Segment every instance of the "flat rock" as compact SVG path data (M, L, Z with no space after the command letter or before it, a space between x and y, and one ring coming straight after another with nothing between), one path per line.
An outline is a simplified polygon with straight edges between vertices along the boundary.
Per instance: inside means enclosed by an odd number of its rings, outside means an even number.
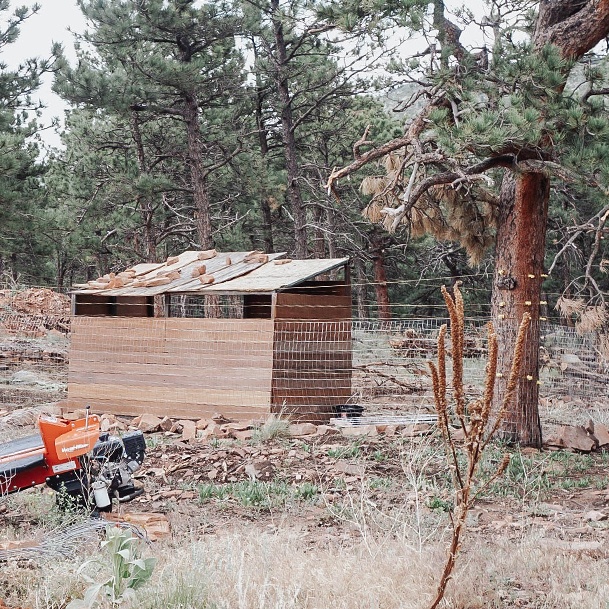
M594 423L594 438L596 438L599 448L609 446L609 428L605 425L598 423Z
M222 414L220 413L214 413L212 416L212 421L219 425L222 425L228 423L237 422L232 419L228 418Z
M586 430L583 426L574 426L564 425L557 431L555 435L546 440L546 445L551 446L568 449L580 452L591 452L596 446L596 439L588 434Z
M121 514L105 513L101 517L111 522L126 522L144 529L150 541L155 541L162 538L168 537L171 533L168 519L164 514L151 512L143 513L134 513L129 512Z
M248 430L252 428L252 424L248 422L235 422L231 423L227 423L222 426L227 430L242 431Z
M334 426L326 425L318 425L317 427L316 436L320 437L322 436L328 438L340 436L340 432L338 428Z
M211 437L220 438L225 438L229 437L229 430L218 424L212 421L208 425L205 429L197 431L197 438L207 438Z
M375 436L379 434L375 425L358 425L356 426L349 426L341 427L340 431L342 435L347 437L368 436Z
M359 478L363 477L365 473L365 469L364 465L360 464L356 464L350 463L345 460L338 460L334 466L335 471Z
M252 438L254 434L254 429L247 429L245 430L230 430L230 436L235 439L243 441L248 440Z
M196 425L195 421L189 420L181 420L177 422L182 425L182 441L186 441L195 440L197 432Z
M155 432L160 430L161 420L160 418L154 415L150 414L142 414L137 426L138 429L145 433L150 433Z
M161 420L160 427L161 430L166 432L171 431L172 427L173 427L173 423L172 419L166 416Z
M311 423L296 423L289 426L289 432L290 436L294 437L298 437L312 435L317 433L317 426Z
M424 423L418 423L416 424L410 424L406 425L401 428L399 433L404 437L413 437L423 435L431 431L431 425Z
M584 519L588 521L597 522L603 521L607 519L608 515L600 511L595 510L591 510L584 514Z
M203 430L207 428L210 422L208 419L203 418L196 421L196 429L199 430Z

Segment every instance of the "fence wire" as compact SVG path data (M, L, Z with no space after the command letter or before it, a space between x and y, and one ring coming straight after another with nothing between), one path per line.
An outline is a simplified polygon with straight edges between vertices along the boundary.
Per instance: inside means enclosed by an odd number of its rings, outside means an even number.
M344 404L363 405L366 414L401 414L432 407L432 389L426 361L436 358L436 342L440 326L448 320L437 317L383 320L323 321L306 319L277 326L265 313L258 319L243 319L244 305L237 297L228 297L220 303L223 320L205 320L207 305L177 298L172 304L172 323L156 318L90 318L98 321L82 327L76 344L72 335L75 321L68 316L69 302L65 296L65 308L55 312L14 311L9 303L0 308L0 416L25 407L67 402L79 406L86 402L101 413L112 406L117 414L129 400L144 412L150 407L155 414L172 413L172 403L180 404L179 418L197 418L218 410L230 418L243 419L283 409L303 416L324 414ZM573 328L548 322L542 324L540 343L540 397L545 400L577 401L591 408L599 404L609 404L609 363L598 333L578 334ZM486 360L486 334L484 318L466 319L464 376L469 393L474 397L483 385Z

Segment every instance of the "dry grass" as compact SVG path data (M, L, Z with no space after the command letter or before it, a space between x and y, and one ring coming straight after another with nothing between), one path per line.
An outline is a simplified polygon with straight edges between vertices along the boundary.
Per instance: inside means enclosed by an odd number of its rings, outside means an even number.
M289 419L285 418L282 413L276 414L278 415L272 414L263 422L261 426L255 429L253 439L258 442L262 442L277 438L285 437L289 436L289 429L290 423Z
M411 609L428 608L435 591L450 535L448 513L428 507L431 489L430 470L437 471L443 459L441 446L431 437L411 438L402 448L403 476L395 479L395 501L384 505L376 503L374 491L375 480L365 475L361 486L339 501L318 504L313 513L331 512L333 524L315 527L293 511L279 512L244 523L228 513L217 534L201 536L196 527L175 529L173 539L155 543L146 551L160 558L152 580L138 592L136 602L123 606L141 609ZM462 553L441 606L454 609L487 609L522 606L531 609L588 609L605 607L609 584L606 575L606 550L593 555L569 552L552 545L554 539L573 538L572 530L552 529L525 516L528 507L523 504L517 527L512 527L501 512L494 512L482 530L472 530L463 542ZM11 606L35 609L63 609L70 598L82 597L86 584L77 573L79 565L96 556L91 548L72 561L31 561L0 565L0 596ZM40 506L28 504L42 494L34 492L20 497L23 514L37 512ZM202 522L210 516L208 507L199 509ZM589 532L594 538L602 539L603 527ZM492 517L503 521L493 525Z
M306 534L296 529L283 528L272 534L249 527L218 536L209 536L202 541L154 547L153 552L162 557L150 583L139 591L135 606L144 609L230 608L249 609L371 609L418 609L429 604L444 548L430 545L420 552L410 549L398 538L381 538L345 545L312 546ZM588 555L549 551L538 537L530 535L514 540L502 538L481 545L471 540L465 544L463 558L445 598L445 606L455 609L526 607L541 609L597 609L605 606L609 589L605 561ZM49 563L39 567L12 565L3 570L2 583L7 599L38 609L57 609L67 597L80 592L81 583L75 572L76 563Z

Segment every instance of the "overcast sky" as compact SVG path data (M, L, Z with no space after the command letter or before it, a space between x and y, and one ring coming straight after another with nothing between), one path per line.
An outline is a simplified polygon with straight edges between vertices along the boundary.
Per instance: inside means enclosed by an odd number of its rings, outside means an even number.
M40 12L29 19L23 24L19 38L15 43L5 47L2 58L11 67L17 65L26 58L35 57L48 57L53 42L59 42L64 46L67 56L73 59L73 38L67 28L71 28L76 31L83 31L85 26L84 18L78 8L75 0L37 0L41 7ZM65 106L59 98L51 91L52 77L47 77L43 86L36 94L47 107L43 113L43 120L46 124L54 117L63 117ZM51 145L55 146L59 145L59 137L46 131L43 136L45 141ZM17 6L34 4L34 1L23 0L19 1L12 0L11 5L11 12Z

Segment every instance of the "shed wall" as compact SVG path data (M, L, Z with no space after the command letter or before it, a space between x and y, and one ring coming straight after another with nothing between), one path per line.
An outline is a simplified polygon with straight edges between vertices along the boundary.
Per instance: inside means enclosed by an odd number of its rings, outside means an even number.
M263 418L270 412L273 351L273 322L269 320L248 319L136 318L74 316L72 320L72 331L68 387L68 408L78 408L90 404L94 412L135 415L146 413L181 418L208 417L217 412L239 419Z
M351 296L349 286L333 287L331 295L308 293L304 290L277 294L275 305L275 333L273 351L273 366L272 411L291 413L295 418L316 422L327 421L333 413L335 405L347 403L351 397L352 352Z

